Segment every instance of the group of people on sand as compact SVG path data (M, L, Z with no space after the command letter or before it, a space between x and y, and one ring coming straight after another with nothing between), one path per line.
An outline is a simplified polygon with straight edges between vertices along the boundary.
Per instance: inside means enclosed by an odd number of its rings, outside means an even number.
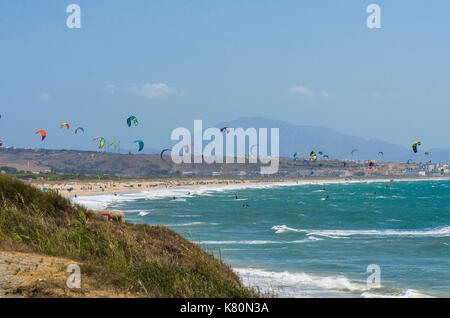
M148 189L153 188L167 188L191 186L206 185L222 185L239 184L251 182L258 182L254 180L250 181L250 180L201 180L190 179L186 180L162 180L135 180L137 184L135 184L129 180L118 181L92 182L50 183L51 184L38 184L39 188L44 189L52 189L58 191L65 191L67 190L73 194L102 193L113 191L128 191L134 189L139 190L144 188ZM70 191L67 189L73 189Z

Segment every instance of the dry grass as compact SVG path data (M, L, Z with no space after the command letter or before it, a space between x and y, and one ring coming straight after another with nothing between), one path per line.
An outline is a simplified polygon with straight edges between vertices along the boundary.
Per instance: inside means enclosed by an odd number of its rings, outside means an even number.
M230 268L178 234L163 227L103 221L97 218L88 210L80 206L72 205L70 201L53 192L45 193L10 177L0 176L0 248L4 250L31 252L72 259L81 264L82 274L87 275L95 288L108 290L112 289L119 293L151 297L256 297L257 293L242 286L238 278ZM45 288L30 288L33 292L28 296L47 296Z

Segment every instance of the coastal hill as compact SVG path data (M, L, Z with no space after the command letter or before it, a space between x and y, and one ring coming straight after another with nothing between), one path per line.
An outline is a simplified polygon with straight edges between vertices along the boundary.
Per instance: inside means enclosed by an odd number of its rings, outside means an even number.
M73 204L55 192L43 192L14 178L0 175L0 296L11 297L254 297L258 296L255 292L244 287L235 273L226 265L201 249L199 245L190 242L178 234L162 226L137 225L116 221L108 221L97 216L94 212ZM67 268L69 264L77 264L81 270L81 288L68 288L66 282L68 277Z
M68 150L34 149L13 149L0 149L0 172L8 174L12 174L22 178L35 178L44 173L60 174L69 174L73 176L90 175L97 177L108 175L132 177L180 177L184 176L203 177L260 177L261 164L240 163L208 164L204 163L192 164L187 163L181 164L174 164L169 156L165 156L163 161L159 155L139 154L118 154L103 152ZM403 163L377 162L373 169L368 169L368 160L342 160L330 158L324 158L319 155L317 161L304 161L307 157L298 157L295 161L291 158L280 158L278 173L271 176L278 177L300 178L305 177L347 177L356 176L360 177L381 176L386 177L390 175L394 177L408 174L413 175L423 168L420 164L413 163L409 164ZM438 173L437 168L429 172Z

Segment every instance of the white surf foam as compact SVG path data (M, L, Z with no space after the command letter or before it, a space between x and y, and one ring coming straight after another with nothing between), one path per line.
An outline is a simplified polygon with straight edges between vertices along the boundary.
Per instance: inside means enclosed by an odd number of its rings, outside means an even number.
M322 240L322 239L314 237L309 237L306 239L302 240L284 241L262 240L242 240L238 241L234 240L214 241L215 240L205 241L201 241L200 244L204 244L225 245L255 245L276 244L297 244L309 242Z
M279 241L259 240L247 240L235 241L231 240L225 241L217 241L211 240L209 241L201 241L200 244L204 244L223 245L256 245L273 244L277 244L284 243Z
M173 224L163 224L164 226L171 227L179 227L190 226L207 225L219 225L219 223L215 223L197 222L188 222L190 223Z
M307 233L307 231L306 230L302 230L291 228L285 225L276 225L271 228L271 229L276 231L274 232L278 234L282 233L293 232Z
M70 199L75 203L79 204L91 209L106 209L109 205L118 203L135 201L140 199L153 200L169 198L175 198L175 201L185 201L185 198L197 196L206 196L216 192L234 191L249 188L266 188L278 186L286 186L286 184L274 184L251 184L231 185L209 186L205 186L189 188L179 188L155 189L143 191L129 192L124 192L113 194L104 194L80 196Z
M210 195L215 192L219 192L234 191L246 189L264 189L280 187L289 187L311 185L341 184L344 185L358 183L385 183L390 181L381 179L379 180L332 180L310 181L292 181L286 182L264 183L239 184L225 185L185 187L161 189L154 189L124 193L120 192L113 194L101 194L82 196L75 198L71 198L74 202L91 209L106 209L110 204L145 199L151 200L175 197L176 198L184 198L201 195L206 196ZM395 180L395 182L401 182L430 181L425 179L408 179L403 180Z
M99 210L107 208L109 204L123 202L121 201L125 201L123 197L115 196L112 194L103 194L99 195L79 196L76 198L71 198L71 199L74 203L82 205L86 207L86 208Z
M408 289L403 291L394 293L390 293L386 294L387 293L366 292L362 293L362 297L367 298L433 298L433 296L428 295L412 289Z
M278 234L292 232L304 233L309 236L311 235L328 237L333 238L339 238L353 236L390 236L419 237L429 236L430 237L446 237L450 236L450 226L429 229L419 230L317 230L299 229L291 228L285 225L277 225L270 228Z
M316 276L303 273L277 272L251 268L233 268L245 285L251 287L258 287L263 294L275 294L279 297L340 297L347 296L359 297L361 293L367 290L366 285L352 282L347 278L343 276Z
M354 281L344 276L325 276L311 275L303 272L297 273L285 272L276 272L253 268L233 268L246 286L258 288L263 294L274 295L280 297L353 297L378 298L416 298L433 297L419 291L411 289L391 291L391 289L383 287L376 289L372 289L367 286L365 282Z

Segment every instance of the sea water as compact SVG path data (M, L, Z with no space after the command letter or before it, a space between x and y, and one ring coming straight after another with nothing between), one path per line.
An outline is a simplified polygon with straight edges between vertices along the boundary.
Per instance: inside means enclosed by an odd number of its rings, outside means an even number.
M450 297L450 181L402 181L393 183L387 182L300 183L244 185L153 190L139 192L78 197L75 201L91 208L117 209L125 212L125 221L155 225L164 225L196 243L231 266L246 285L257 288L262 293L269 296L294 297ZM373 275L379 276L379 287L373 285ZM373 264L380 270L375 272L371 270Z

